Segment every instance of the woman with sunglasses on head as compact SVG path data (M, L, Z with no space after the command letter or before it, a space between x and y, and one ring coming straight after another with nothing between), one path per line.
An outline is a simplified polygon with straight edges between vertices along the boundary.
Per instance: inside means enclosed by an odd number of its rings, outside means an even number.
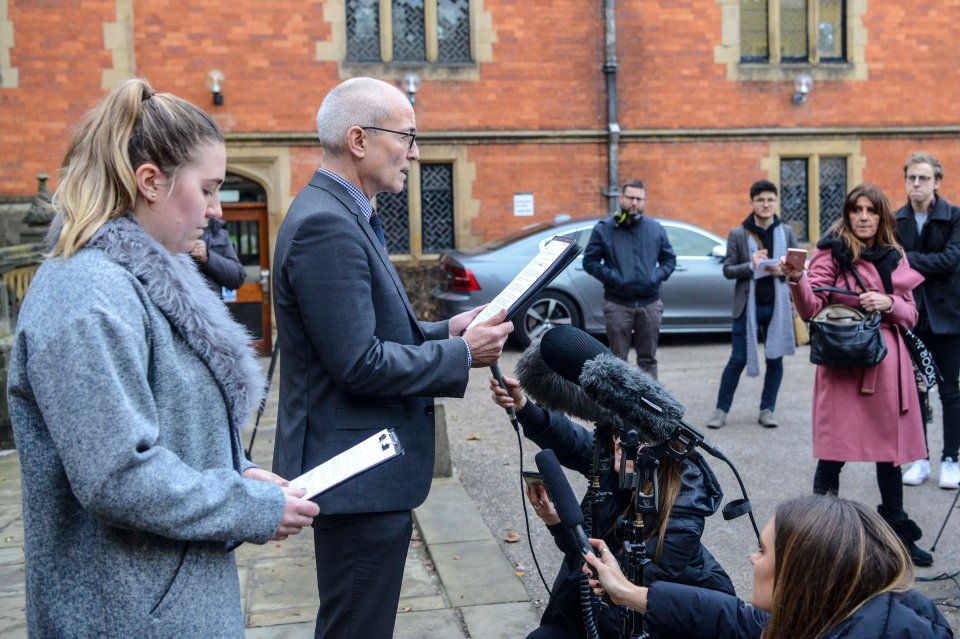
M645 615L646 627L652 639L947 639L954 635L947 621L931 601L911 588L912 566L903 544L885 521L866 506L829 495L813 495L782 502L762 531L759 548L750 558L753 565L753 594L749 604L735 597L684 585L659 582L647 588L629 583L601 540L592 538L591 543L601 554L600 559L587 553L584 573L595 570L598 578L589 580L597 595L607 595L615 604L625 605Z
M734 588L730 578L701 542L705 518L715 513L724 498L717 479L701 455L696 452L682 462L667 457L662 460L657 470L659 485L658 514L646 521L642 534L650 562L644 569L644 584L651 584L661 580L693 585L733 595ZM543 484L527 485L527 496L537 515L546 525L565 556L551 591L551 599L544 612L540 625L527 639L579 638L587 636L581 614L580 591L582 561L577 544L570 538L569 530L561 525L559 516ZM524 396L517 379L504 376L505 390L491 376L490 385L493 402L504 408L514 408L525 436L543 449L553 449L560 464L591 478L596 434L558 412L544 409ZM610 442L599 442L614 453L610 469L599 476L599 488L592 492L603 496L599 503L588 503L590 492L581 507L595 517L591 527L618 558L623 559L623 531L616 525L621 516L627 513L634 497L633 492L619 489L619 472L625 461L615 432ZM600 609L595 607L597 631L602 639L616 639L619 635L618 611L612 608ZM633 461L627 460L627 470L632 471ZM649 493L650 485L640 487Z
M813 406L813 454L819 460L814 478L814 493L838 495L841 469L848 460L874 462L881 501L878 510L905 544L915 565L930 566L934 558L914 543L923 535L918 525L904 512L900 465L924 456L925 446L919 397L910 356L899 330L913 328L919 316L912 291L924 278L911 268L895 236L896 223L884 194L875 186L863 183L852 190L845 199L842 215L817 246L806 272L781 259L781 268L789 283L798 314L807 321L830 303L855 307L866 313L879 312L881 332L888 352L878 364L869 368L847 368L817 365ZM857 292L858 296L823 290L813 291L816 287L832 287Z

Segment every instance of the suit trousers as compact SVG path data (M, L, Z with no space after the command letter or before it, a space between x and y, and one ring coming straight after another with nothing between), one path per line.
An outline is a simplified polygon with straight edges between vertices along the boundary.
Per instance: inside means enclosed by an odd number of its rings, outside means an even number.
M412 531L412 511L396 511L382 513L318 516L313 523L318 587L320 603L314 635L316 639L390 639L393 635L405 563Z
M656 353L663 312L663 303L660 299L644 306L627 306L604 300L602 304L609 347L613 354L627 362L631 341L637 352L637 366L655 379L658 377Z

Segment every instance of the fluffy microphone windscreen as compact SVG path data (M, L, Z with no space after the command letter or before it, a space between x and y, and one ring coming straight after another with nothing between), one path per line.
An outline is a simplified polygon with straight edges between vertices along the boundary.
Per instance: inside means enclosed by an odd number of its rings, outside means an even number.
M544 482L553 501L562 524L568 527L572 527L583 524L584 520L583 513L556 457L555 453L549 449L543 449L535 457L536 464L544 479Z
M647 373L611 354L598 356L590 360L584 365L580 380L583 391L600 406L619 416L625 423L637 427L641 439L648 443L657 443L670 437L684 414L684 407Z
M541 407L550 410L559 411L576 418L591 422L616 426L620 422L615 416L602 408L586 395L576 383L570 381L556 372L543 360L540 341L534 341L522 354L515 369L517 377L525 393Z
M584 363L601 354L612 354L603 344L585 332L575 327L567 325L561 325L553 328L546 332L541 341L541 351L543 360L550 368L569 381L578 385Z

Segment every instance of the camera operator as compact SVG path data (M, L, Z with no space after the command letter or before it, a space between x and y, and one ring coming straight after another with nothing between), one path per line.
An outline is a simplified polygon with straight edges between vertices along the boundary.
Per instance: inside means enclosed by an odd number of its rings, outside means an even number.
M680 462L667 458L658 467L659 492L658 515L645 522L643 539L652 562L645 567L643 583L648 585L661 580L698 586L732 595L734 588L730 578L701 542L705 517L712 515L720 505L723 497L718 481L704 459L697 452ZM505 390L490 376L492 400L502 408L514 408L525 436L542 448L553 449L561 465L591 476L596 434L559 413L545 410L524 396L516 379L504 376ZM563 526L543 484L534 483L527 486L527 496L537 514L547 526L565 557L552 589L551 600L543 614L540 626L527 639L543 639L585 637L586 631L582 622L579 590L581 557L578 547L569 536L569 529ZM590 504L590 491L581 505L585 512L593 512L592 535L603 538L605 545L618 557L623 554L623 536L617 525L619 517L629 510L634 496L631 491L619 489L620 464L624 463L616 433L612 433L612 441L599 443L608 448L612 445L614 458L610 468L599 477L599 503ZM600 638L611 639L619 636L618 610L609 607L596 611L596 624ZM633 461L627 460L628 472Z

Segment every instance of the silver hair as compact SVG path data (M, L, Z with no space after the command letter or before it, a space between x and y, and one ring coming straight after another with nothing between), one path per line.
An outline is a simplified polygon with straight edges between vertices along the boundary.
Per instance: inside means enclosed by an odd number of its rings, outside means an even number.
M326 156L337 157L345 151L347 133L352 126L380 126L390 117L391 113L389 97L392 91L404 96L396 87L383 81L366 77L359 77L346 80L338 85L328 93L322 102L317 114L317 122L318 138Z

